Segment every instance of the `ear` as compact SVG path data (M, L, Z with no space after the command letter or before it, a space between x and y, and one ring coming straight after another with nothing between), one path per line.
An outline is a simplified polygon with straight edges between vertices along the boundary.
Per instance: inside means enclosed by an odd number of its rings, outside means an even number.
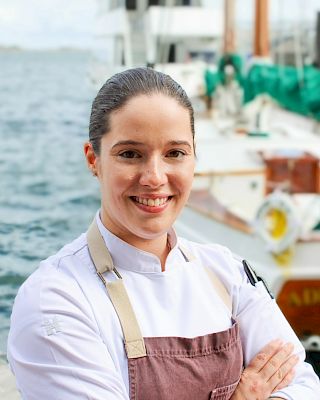
M97 176L97 157L90 142L86 142L84 145L84 152L89 170L91 171L94 176Z

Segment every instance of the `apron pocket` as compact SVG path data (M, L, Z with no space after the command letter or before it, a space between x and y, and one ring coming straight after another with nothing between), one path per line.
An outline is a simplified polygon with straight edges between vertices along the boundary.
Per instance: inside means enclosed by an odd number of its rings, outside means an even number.
M235 390L239 382L240 381L238 381L234 383L229 385L220 387L215 389L211 391L210 395L209 400L229 400Z

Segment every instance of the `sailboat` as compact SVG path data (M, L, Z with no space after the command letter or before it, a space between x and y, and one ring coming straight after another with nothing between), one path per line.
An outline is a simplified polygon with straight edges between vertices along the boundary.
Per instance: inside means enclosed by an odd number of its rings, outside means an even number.
M197 120L196 130L198 137L196 145L198 156L194 185L188 204L177 224L178 233L196 241L221 243L251 262L258 274L264 277L286 317L305 347L316 370L320 374L320 189L320 148L319 123L315 120L284 109L264 95L243 109L237 107L238 86L229 85L227 73L225 86L220 100L233 101L233 106L225 107L226 113L221 116L221 105L212 122L216 128L208 130L207 120ZM258 66L270 65L268 45L267 0L256 0L255 60ZM233 54L234 49L233 34L229 34L225 49ZM246 112L247 127L242 124ZM227 0L229 10L232 2Z

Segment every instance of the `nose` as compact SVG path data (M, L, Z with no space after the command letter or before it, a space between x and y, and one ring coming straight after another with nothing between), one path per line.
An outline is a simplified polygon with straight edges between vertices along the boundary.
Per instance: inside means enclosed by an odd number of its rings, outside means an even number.
M167 175L167 169L165 164L161 157L154 157L149 159L147 163L143 165L143 169L141 172L139 183L144 186L147 186L151 188L157 188L167 183L168 180Z

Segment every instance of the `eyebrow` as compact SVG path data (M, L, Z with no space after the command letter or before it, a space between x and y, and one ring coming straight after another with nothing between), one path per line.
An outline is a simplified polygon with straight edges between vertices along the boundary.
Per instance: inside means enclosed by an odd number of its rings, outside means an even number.
M192 147L188 141L179 140L177 141L170 141L169 144L172 145L185 145L189 147L191 149Z
M130 140L123 140L118 142L112 146L112 149L118 146L125 145L135 145L135 146L139 145L143 145L144 143L136 141Z
M124 141L120 141L113 145L112 148L113 149L118 146L127 145L131 145L138 146L145 145L145 143L132 140L122 140ZM175 141L171 141L167 144L172 145L183 145L187 146L191 149L192 147L188 141L179 140L177 141L173 140Z

